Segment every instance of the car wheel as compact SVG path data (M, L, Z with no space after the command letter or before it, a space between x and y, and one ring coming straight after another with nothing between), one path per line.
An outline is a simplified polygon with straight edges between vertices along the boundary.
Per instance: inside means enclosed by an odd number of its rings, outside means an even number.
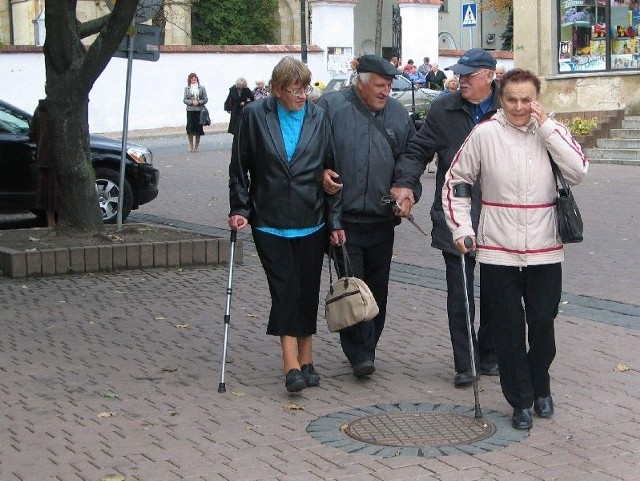
M95 173L96 177L95 185L99 204L102 214L103 222L109 224L116 223L117 219L118 200L119 192L119 173L113 170L105 168L98 168ZM131 187L125 177L124 182L122 217L123 222L132 210L133 195Z

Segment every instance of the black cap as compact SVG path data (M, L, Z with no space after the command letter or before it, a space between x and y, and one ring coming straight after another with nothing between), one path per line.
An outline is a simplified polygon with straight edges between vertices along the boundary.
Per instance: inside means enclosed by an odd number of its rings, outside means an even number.
M364 73L368 72L375 73L379 75L392 78L399 74L399 71L387 60L381 57L374 55L363 55L357 59L358 63L356 69L358 73Z
M493 56L482 48L472 48L466 52L459 59L457 63L444 69L446 70L450 70L459 75L468 75L480 69L488 69L495 70L497 62Z

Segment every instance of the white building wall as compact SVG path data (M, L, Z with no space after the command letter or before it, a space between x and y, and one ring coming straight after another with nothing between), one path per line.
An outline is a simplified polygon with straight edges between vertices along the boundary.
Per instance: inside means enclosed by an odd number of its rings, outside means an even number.
M251 89L257 79L268 80L275 65L285 54L279 53L241 54L233 53L161 53L158 62L133 60L129 119L129 130L182 126L187 124L183 94L189 72L196 72L208 94L208 108L213 123L227 123L230 116L222 109L229 89L238 77L247 78ZM43 53L0 53L0 98L28 112L33 112L39 99L44 97L45 73ZM89 113L89 126L91 132L106 132L122 130L126 82L127 59L113 58L95 84L90 94ZM308 64L315 80L328 78L322 53L308 52Z
M414 60L414 64L418 66L422 63L422 59L428 56L432 62L438 62L437 56L438 52L438 5L424 4L406 4L400 3L400 13L402 20L402 62L404 66L409 59Z
M313 24L311 44L319 46L324 50L323 57L328 73L328 77L318 72L315 80L321 80L325 82L334 75L348 70L350 60L357 55L354 49L354 3L333 3L329 1L312 2L313 14Z
M209 101L207 105L214 123L228 123L229 117L222 108L229 89L238 77L245 77L252 88L256 79L269 79L274 66L283 57L283 53L238 54L234 53L161 53L158 62L133 60L129 121L129 129L134 130L184 126L186 122L185 106L182 100L188 74L194 70L207 90ZM35 110L38 100L44 97L45 73L43 53L0 53L0 98L28 112ZM96 82L90 94L89 113L89 124L91 132L116 132L122 129L127 63L126 59L114 58ZM329 76L323 54L309 51L308 61L314 80L328 80ZM440 64L443 68L456 62L458 57L439 56ZM498 64L503 64L508 69L513 67L513 60L498 59Z

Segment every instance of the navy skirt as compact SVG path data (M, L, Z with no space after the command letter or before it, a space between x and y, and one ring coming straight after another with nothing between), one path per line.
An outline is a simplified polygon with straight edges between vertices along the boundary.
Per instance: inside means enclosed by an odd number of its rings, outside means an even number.
M316 333L318 312L320 283L325 250L328 240L326 228L322 228L308 236L293 238L286 238L252 229L252 233L258 254L267 278L272 303L266 334L280 336L306 337Z

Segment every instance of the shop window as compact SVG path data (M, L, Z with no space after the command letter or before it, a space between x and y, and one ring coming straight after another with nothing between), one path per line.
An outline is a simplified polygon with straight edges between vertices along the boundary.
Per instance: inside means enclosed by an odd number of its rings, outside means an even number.
M594 71L640 69L640 44L638 40L638 30L640 26L640 11L637 0L559 0L559 39L558 44L559 72Z

